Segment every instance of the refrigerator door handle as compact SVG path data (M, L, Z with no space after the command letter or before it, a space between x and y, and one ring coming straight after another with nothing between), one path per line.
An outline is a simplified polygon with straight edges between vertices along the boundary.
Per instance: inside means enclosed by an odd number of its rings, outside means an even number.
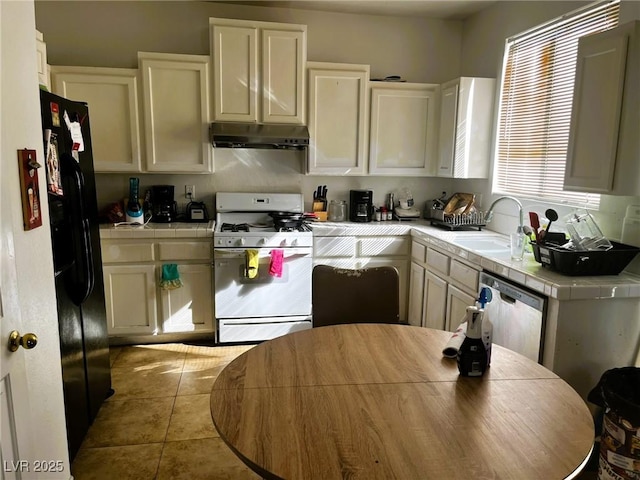
M78 218L77 223L74 228L78 229L80 245L78 245L77 260L76 262L81 270L81 281L77 284L73 285L73 292L70 293L76 304L80 305L87 299L92 292L94 287L94 279L93 254L91 244L90 224L85 212L86 198L84 176L82 171L79 165L73 157L67 153L61 154L65 161L65 166L69 168L70 183L76 191L70 196L77 199L77 203L72 207L77 210L77 216L72 214L72 217Z

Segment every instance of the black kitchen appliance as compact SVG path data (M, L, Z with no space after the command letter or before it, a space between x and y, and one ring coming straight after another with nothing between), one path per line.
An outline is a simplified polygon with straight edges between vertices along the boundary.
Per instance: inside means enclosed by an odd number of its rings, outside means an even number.
M373 192L370 190L350 190L350 220L354 222L370 222L373 211Z
M174 199L174 185L156 185L151 187L152 218L151 221L155 223L169 223L176 220L177 210L177 205Z
M110 362L97 207L88 107L86 103L68 100L45 91L40 91L42 126L44 135L47 166L48 194L57 303L66 423L70 460L74 458L103 401L111 394Z
M187 204L186 209L186 220L190 222L208 222L209 218L205 202L198 202L192 201Z

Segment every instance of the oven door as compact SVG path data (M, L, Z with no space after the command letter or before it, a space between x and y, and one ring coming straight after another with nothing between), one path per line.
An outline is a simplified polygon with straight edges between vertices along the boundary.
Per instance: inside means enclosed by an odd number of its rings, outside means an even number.
M281 278L269 275L270 259L270 248L254 249L260 252L257 277L249 278L245 275L247 249L237 249L214 249L215 299L215 315L217 319L232 318L293 316L311 315L311 277L313 265L312 248L291 248L283 249L284 255Z

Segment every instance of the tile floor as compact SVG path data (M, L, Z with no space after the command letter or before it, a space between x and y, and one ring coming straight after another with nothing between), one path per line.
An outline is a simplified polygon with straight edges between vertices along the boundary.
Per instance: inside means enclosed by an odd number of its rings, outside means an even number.
M162 344L116 347L111 348L112 384L115 394L103 404L72 465L73 480L197 480L201 479L230 480L260 480L259 476L250 471L228 448L219 437L212 423L209 407L209 395L213 384L220 371L237 356L252 346L233 346L217 347L182 344ZM598 477L594 471L585 471L578 478L582 480L594 480Z
M209 347L175 343L171 344L111 347L112 385L116 393L104 403L72 464L72 473L75 480L142 480L219 479L240 480L261 478L252 472L233 454L219 437L212 423L209 407L209 395L215 378L228 363L252 346Z

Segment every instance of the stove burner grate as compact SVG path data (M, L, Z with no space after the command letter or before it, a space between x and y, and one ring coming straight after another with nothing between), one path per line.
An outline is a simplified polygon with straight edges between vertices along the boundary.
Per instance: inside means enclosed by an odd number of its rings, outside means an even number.
M248 224L246 223L239 224L223 223L221 226L220 231L223 232L249 232L250 228Z

